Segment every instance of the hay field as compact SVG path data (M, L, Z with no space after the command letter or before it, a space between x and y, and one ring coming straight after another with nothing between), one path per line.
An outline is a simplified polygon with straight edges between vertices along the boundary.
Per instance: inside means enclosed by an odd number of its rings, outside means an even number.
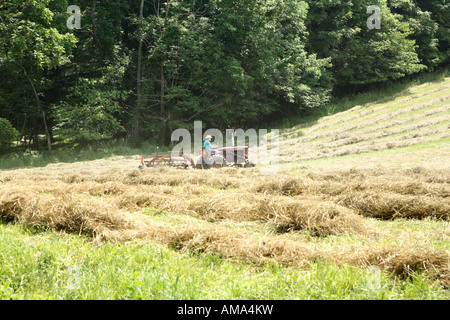
M138 170L140 155L108 158L85 162L51 164L44 167L0 171L0 219L26 226L44 226L64 233L89 236L96 245L108 242L121 243L133 240L161 244L182 252L214 253L229 261L247 261L259 264L275 262L287 266L305 268L318 261L329 261L334 264L366 267L376 265L399 280L409 279L416 272L422 273L445 288L450 288L450 181L449 98L450 78L442 81L422 85L385 100L362 106L322 119L316 123L280 132L280 164L276 175L263 175L259 167L244 169L231 167L207 170L186 170L166 167Z
M344 112L321 118L317 123L305 124L283 130L279 135L280 162L292 162L366 153L436 142L444 142L448 145L450 134L450 77L437 81L423 84L373 103L354 107Z

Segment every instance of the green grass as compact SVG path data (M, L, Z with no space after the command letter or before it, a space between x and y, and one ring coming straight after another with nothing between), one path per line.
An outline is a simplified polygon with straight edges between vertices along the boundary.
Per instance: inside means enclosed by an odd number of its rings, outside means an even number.
M308 134L315 133L315 134L323 132L332 130L343 126L343 125L356 124L360 124L368 122L372 119L380 115L396 111L411 105L429 101L435 98L440 97L446 94L450 94L450 89L435 92L419 97L409 100L405 102L393 105L386 105L380 104L386 107L381 109L360 117L354 118L346 121L335 123L336 119L332 119L333 124L328 125L324 128L315 129L313 125L307 132ZM364 110L370 110L375 109L378 105L375 104ZM354 116L354 112L350 114L346 114L345 116ZM297 131L293 131L285 134L294 133ZM322 125L328 122L324 122L320 124Z
M368 128L379 127L383 127L375 131L371 131L370 133L375 133L386 130L383 126L388 124L392 122L397 122L397 121L406 119L413 116L418 116L426 113L431 110L438 109L443 106L449 103L448 101L443 101L440 103L423 108L406 113L397 115L384 120L373 123L368 124L363 127L347 130L346 133L352 133L357 132L361 130L367 130ZM446 110L438 113L434 113L427 115L422 118L409 121L402 122L401 124L396 125L396 127L403 126L420 121L425 121L432 118L450 114L450 110Z
M440 104L434 105L429 108L424 108L427 110L415 110L418 112L413 112L392 117L385 120L373 122L374 123L369 124L345 131L346 134L356 133L357 132L362 131L362 134L375 135L382 132L386 132L386 130L391 130L396 127L399 132L401 128L410 125L417 124L428 121L432 119L439 118L448 115L450 115L450 111L448 110L430 114L418 119L414 119L409 121L405 121L400 124L395 124L395 126L387 127L390 122L394 122L394 123L398 121L414 115L416 116L436 108L444 106L444 101ZM330 135L310 140L305 143L314 143L330 139L331 133ZM410 133L416 131L422 130L422 128L418 128L407 131L402 131L397 134L392 134L388 137L393 137L404 134ZM443 121L436 125L426 126L427 129L435 128L441 125L445 125L447 122ZM371 131L366 130L372 128L380 128L375 130Z
M414 103L419 103L431 100L433 98L439 97L449 93L450 90L442 90L435 92L428 92L445 85L450 83L450 79L449 81L439 82L435 84L431 84L421 88L406 92L396 97L383 102L375 103L363 108L353 111L349 114L345 114L339 115L329 120L332 123L342 120L350 116L355 117L361 113L376 109L381 107L382 109L376 111L365 116L359 117L356 119L364 121L364 117L370 117L385 113L390 112L396 111L406 106L408 106ZM421 94L422 93L426 93L425 95L417 97L412 98L409 100L402 103L397 102L413 95ZM327 120L321 124L329 122Z
M311 264L309 268L301 270L276 264L255 265L247 263L227 261L214 254L183 253L158 245L146 244L135 241L118 245L106 243L102 246L95 246L87 238L60 234L53 231L23 229L17 225L0 223L0 299L143 299L271 299L449 299L449 293L419 274L407 281L397 281L383 272L379 274L368 268L361 268L344 265L340 267L323 261Z
M299 116L292 116L287 118L270 124L269 128L277 128L281 130L280 135L290 134L303 129L296 129L292 130L293 127L300 125L312 126L316 121L323 117L333 115L350 109L356 106L366 104L406 90L414 89L414 87L428 82L441 80L450 75L449 68L444 69L431 73L420 74L411 78L385 84L377 88L367 90L358 94L351 96L346 96L334 99L329 103L323 107L310 110ZM393 98L382 103L394 103L401 99L414 94L419 94L434 88L441 86L449 81L438 82L410 92L406 92L399 97ZM339 119L335 117L333 120ZM344 117L347 115L341 115ZM362 109L362 111L367 109Z
M321 163L336 160L340 162L344 163L346 159L352 159L359 158L363 161L365 157L381 157L388 156L394 154L399 154L418 151L425 150L442 150L449 147L450 143L450 137L439 139L439 140L421 143L416 144L407 146L394 148L390 149L385 149L374 151L357 153L341 156L335 156L323 158L315 159L300 160L296 161L283 163L279 163L280 165L287 164L298 164ZM441 134L441 133L434 135L437 136Z
M73 163L79 161L88 161L101 159L106 157L119 156L144 155L148 155L155 152L164 152L172 150L170 146L158 148L144 142L141 147L132 147L124 145L124 141L112 141L110 142L100 142L96 144L89 145L82 147L78 147L75 145L54 148L51 153L46 150L37 151L33 151L29 149L25 150L21 147L17 147L11 152L4 155L0 155L0 170L5 169L11 169L29 167L43 167L52 163Z

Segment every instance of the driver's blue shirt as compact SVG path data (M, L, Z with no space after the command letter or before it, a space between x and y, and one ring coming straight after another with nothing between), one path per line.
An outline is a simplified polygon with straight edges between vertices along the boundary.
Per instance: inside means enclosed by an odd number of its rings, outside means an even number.
M210 141L206 140L205 141L203 146L206 150L210 150L211 149L211 145Z

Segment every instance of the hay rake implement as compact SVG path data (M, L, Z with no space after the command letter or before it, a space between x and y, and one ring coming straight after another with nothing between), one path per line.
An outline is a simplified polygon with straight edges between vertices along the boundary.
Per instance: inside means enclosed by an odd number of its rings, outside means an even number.
M181 152L176 154L169 152L171 153L155 154L151 155L152 159L145 161L143 156L141 159L141 164L138 168L142 169L146 167L155 167L168 166L182 168L186 169L194 166L194 163L190 156Z
M232 166L242 167L246 168L256 166L253 162L248 159L248 146L240 146L236 147L226 147L213 150L212 153L207 155L204 151L201 157L200 155L195 163L191 156L183 153L184 152L176 153L170 152L161 154L159 153L151 155L151 160L144 160L144 157L141 158L141 164L138 168L142 169L146 167L156 167L167 166L187 169L191 167L198 169L205 169Z

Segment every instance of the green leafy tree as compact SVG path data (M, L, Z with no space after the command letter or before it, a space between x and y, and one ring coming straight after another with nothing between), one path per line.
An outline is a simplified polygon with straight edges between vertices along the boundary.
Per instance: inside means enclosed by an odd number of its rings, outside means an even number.
M438 35L439 24L433 20L431 12L422 10L416 2L411 0L390 0L388 4L391 11L401 16L401 21L407 22L412 32L408 38L415 40L417 46L416 51L421 62L431 69L440 64L441 60L439 50L439 41L437 37Z
M229 0L221 1L158 1L154 7L147 8L139 19L139 39L145 44L143 52L141 97L146 97L140 107L141 122L148 124L149 133L158 135L161 143L166 142L172 129L178 127L190 128L195 120L201 120L208 126L223 128L234 126L246 127L254 125L263 118L280 110L289 111L316 107L328 100L328 92L324 78L325 71L329 64L329 59L318 59L316 55L307 53L305 47L307 33L304 23L308 7L305 1L250 1L242 2Z
M55 127L55 131L65 138L69 138L80 141L84 143L112 138L125 130L120 120L120 116L123 111L121 103L125 100L128 94L126 90L121 89L121 81L125 71L126 66L129 59L125 56L119 61L112 61L110 65L105 67L102 71L102 76L98 78L79 78L73 87L73 91L66 95L64 100L58 104L53 105L53 111L57 123Z
M390 79L397 79L409 74L415 73L426 68L420 62L417 54L415 41L408 38L413 32L407 22L401 22L401 16L390 11L385 0L353 0L349 1L337 0L319 0L310 3L310 10L308 20L308 29L310 30L309 45L310 50L317 53L319 57L331 57L333 66L332 71L337 90L374 83L384 82ZM366 12L369 5L377 5L381 11L381 29L370 29L367 25L367 21L371 14Z
M431 1L427 0L416 0L417 6L424 12L429 12L433 21L437 23L438 27L435 35L438 41L439 57L439 65L444 65L449 63L450 57L450 2L447 0L435 0Z
M2 145L6 145L6 146L12 141L18 137L19 133L11 124L7 119L1 118L0 119L0 144Z
M75 45L76 39L72 34L68 33L62 34L52 25L54 14L48 7L50 0L37 0L32 2L21 0L5 0L0 3L0 64L14 64L18 71L22 73L24 80L28 82L29 88L34 98L34 106L29 107L35 109L32 113L41 113L47 139L49 152L51 149L51 137L49 128L47 122L46 111L41 98L41 90L45 86L43 74L50 69L55 68L67 62L66 53Z
M318 59L315 54L309 54L305 48L307 36L305 21L309 5L304 1L255 1L246 2L228 1L218 2L214 24L214 46L219 58L214 60L216 72L213 77L215 92L219 93L219 101L222 106L213 113L218 121L230 125L248 126L255 124L264 117L278 113L285 116L291 112L319 106L328 100L328 88L324 76L329 63L329 58Z

